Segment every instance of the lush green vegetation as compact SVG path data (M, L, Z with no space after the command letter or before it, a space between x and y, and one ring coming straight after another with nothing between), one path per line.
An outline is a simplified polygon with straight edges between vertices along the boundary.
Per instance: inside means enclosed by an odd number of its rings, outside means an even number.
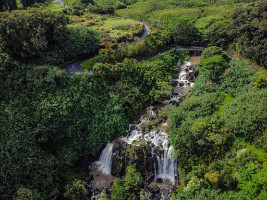
M164 98L170 94L172 88L169 84L173 73L176 69L176 65L179 60L181 62L189 58L187 50L179 50L173 49L173 50L149 60L140 63L136 63L136 60L125 59L122 63L118 63L114 65L110 64L98 63L94 64L90 70L96 74L108 85L112 85L115 83L114 89L119 93L124 95L128 105L130 105L131 110L129 110L131 116L140 112L147 106L155 102L159 102Z
M125 178L121 179L120 178L116 178L112 186L111 191L111 199L117 200L116 199L126 200L131 199L135 200L139 199L140 192L140 188L142 188L143 182L142 174L137 171L135 166L128 166L127 169Z
M122 41L133 40L135 36L139 36L143 31L143 26L137 21L130 19L124 19L117 17L109 16L105 16L97 14L88 13L82 16L70 16L68 17L69 21L70 24L67 26L74 26L78 24L78 25L90 27L96 31L100 32L112 37L118 38L118 40Z
M266 48L264 45L266 42L266 22L264 17L266 14L266 1L258 3L254 3L247 5L247 3L254 2L253 0L229 1L222 0L212 1L198 0L194 1L178 1L170 0L166 1L149 0L145 1L139 1L131 6L127 9L116 10L117 15L130 18L147 21L153 26L159 27L168 30L170 39L169 40L170 42L181 45L215 45L223 47L226 50L230 50L237 54L237 57L244 56L256 61L258 64L266 66Z
M255 4L253 0L165 0L63 0L69 8L63 8L51 1L19 0L0 0L0 16L0 190L0 199L84 199L88 194L86 183L82 181L83 173L79 165L82 159L98 155L104 145L109 141L124 134L130 120L148 106L161 101L171 94L170 80L177 67L177 63L189 59L189 51L175 49L142 62L137 62L157 53L169 45L198 45L211 46L202 54L199 66L199 75L192 90L179 107L167 106L162 117L168 117L171 126L169 132L179 164L179 176L181 184L170 199L267 199L267 149L266 145L267 135L267 80L266 76L240 61L230 60L223 50L228 50L237 57L244 56L253 60L259 65L266 66L266 0ZM147 194L143 189L143 178L137 165L127 166L125 178L116 178L109 195L102 193L102 199L148 199ZM87 72L70 76L54 65L61 65L72 60L100 53L99 55L83 63L83 67ZM143 40L131 45L127 43L143 32L142 26L135 20L144 21L151 26L151 34ZM108 15L116 13L117 17Z
M65 72L50 66L28 66L24 65L14 66L10 70L6 70L13 64L7 63L7 67L1 69L1 160L6 161L1 166L1 198L6 199L10 199L19 188L27 188L35 195L35 199L52 199L60 196L64 190L65 185L80 174L75 167L76 162L81 158L96 154L105 143L115 137L124 133L128 125L128 121L123 106L122 96L113 92L109 92L105 85L99 79L94 79L89 75L68 77ZM8 58L1 58L8 61ZM13 83L15 79L17 84Z
M171 141L174 146L178 160L180 173L180 177L183 181L176 195L172 195L172 199L265 199L266 195L267 180L266 173L266 152L267 96L266 77L260 73L257 73L247 65L239 61L228 61L223 58L224 56L218 48L210 47L202 54L199 75L191 92L179 107L168 106L165 111L170 118L172 124L169 133L171 137Z
M63 11L64 9L64 7L63 7L56 2L54 1L50 1L52 2L47 2L46 4L39 6L42 8L46 8L53 11Z
M25 8L35 5L37 6L39 2L40 3L49 2L52 0L1 0L0 3L0 11L13 10L18 9L16 8L21 8L21 7Z
M114 64L122 61L126 58L132 59L139 60L139 61L156 54L161 50L167 47L167 43L166 36L167 32L163 30L157 28L153 28L151 34L146 37L145 39L138 42L134 44L130 45L127 42L118 44L117 39L109 37L102 38L100 41L101 48L99 52L99 55L82 63L82 68L86 70L92 70L94 63L110 63Z
M9 54L12 58L20 60L37 59L43 63L50 64L59 64L77 57L93 54L99 49L99 40L101 36L99 33L85 27L78 27L78 26L67 28L67 20L63 13L57 12L53 12L49 10L35 9L28 9L30 10L14 11L10 13L5 12L0 14L0 27L1 25L0 36L1 47L2 52Z
M78 190L77 195L84 195L82 183L72 181L76 178L80 178L80 172L77 167L79 159L92 155L96 155L104 144L114 138L125 133L128 125L128 120L133 114L138 113L148 105L154 102L162 100L170 91L169 81L178 61L188 59L188 51L174 50L145 62L136 64L134 60L126 60L122 63L114 65L98 63L94 65L93 73L86 73L81 76L67 76L65 72L55 67L44 65L38 66L26 64L16 61L9 54L1 53L1 135L1 160L5 161L1 166L1 198L8 199L25 195L31 196L35 199L45 199L62 198L63 192L66 197L70 197Z

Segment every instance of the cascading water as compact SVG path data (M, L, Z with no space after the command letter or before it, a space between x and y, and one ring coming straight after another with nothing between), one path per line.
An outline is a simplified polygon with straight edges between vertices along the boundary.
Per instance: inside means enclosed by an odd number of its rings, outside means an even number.
M112 162L112 154L113 146L115 146L111 143L108 143L101 153L99 161L98 161L95 163L99 165L99 169L105 174L111 174Z
M138 125L142 124L142 120L141 123L136 126L134 130L130 131L130 133L128 137L122 137L121 140L123 140L127 143L132 145L134 141L141 141L139 140L145 141L152 145L153 143L152 151L152 155L154 155L154 175L155 179L160 178L164 180L168 179L169 180L174 183L176 181L177 175L177 167L176 161L172 159L173 153L173 148L169 143L169 137L166 132L163 131L153 130L148 133L142 134L144 133L140 130ZM160 153L155 153L154 148L157 148L161 153L162 154L158 155ZM132 125L131 128L133 128Z
M178 104L186 94L193 85L194 77L194 68L196 64L186 61L179 69L179 73L173 77L171 84L172 84L173 88L172 94L169 99L164 101L158 108L152 106L148 107L145 113L139 119L136 123L129 125L129 129L127 132L127 136L118 138L113 141L113 143L108 143L100 155L99 161L95 162L96 168L100 172L94 171L95 177L94 176L96 186L98 184L102 186L103 179L109 179L106 184L105 188L109 188L115 176L124 176L119 172L125 171L125 163L129 162L126 150L135 146L139 146L144 144L148 145L148 152L149 158L144 159L149 163L147 167L151 167L150 171L152 174L152 179L150 179L150 185L160 183L164 183L165 187L170 191L170 184L172 186L178 182L177 160L173 159L174 150L173 146L169 144L169 135L167 134L168 126L166 119L162 119L153 129L147 127L148 124L159 118L159 111L165 104ZM124 165L124 169L120 167ZM112 159L115 162L112 164Z
M160 178L165 180L167 179L174 183L176 181L177 181L178 174L177 167L177 163L175 159L174 161L172 157L173 155L173 146L170 146L167 151L165 149L161 156L156 155L157 160L158 168L156 168L155 173L155 177L156 179Z

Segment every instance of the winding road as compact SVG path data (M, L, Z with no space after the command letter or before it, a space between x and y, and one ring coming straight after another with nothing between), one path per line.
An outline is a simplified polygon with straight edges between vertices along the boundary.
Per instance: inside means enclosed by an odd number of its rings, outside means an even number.
M81 64L86 61L95 57L97 55L75 61L64 66L65 69L69 76L70 75L75 75L75 73L79 72L83 72L85 71L81 68ZM169 46L163 50L155 54L141 60L139 60L139 62L143 61L148 60L162 53L164 53L174 48L177 49L186 49L197 52L203 52L205 49L205 47L192 47L194 46L188 47L179 47L171 45L172 46ZM146 23L140 22L144 27L144 31L143 35L133 42L128 44L128 45L132 45L144 39L150 34L150 30ZM53 0L63 7L66 8L68 8L67 7L62 0ZM249 65L253 69L257 71L261 71L258 68L246 62L242 61L244 63ZM238 60L234 56L227 54L231 59ZM267 74L263 72L262 73L267 76Z
M84 71L81 67L82 63L97 56L98 55L94 55L83 59L77 60L73 62L68 64L63 67L69 75L74 75L77 73L84 72ZM198 51L203 51L206 49L203 47L178 47L170 46L165 49L155 54L141 60L139 62L146 60L148 60L160 54L168 51L174 48L179 49L188 49ZM128 44L129 46L134 44L144 39L150 34L150 30L147 24L140 22L144 27L144 31L143 35L133 42ZM67 7L62 0L53 0L56 2L60 5L66 8L68 8Z
M81 68L81 64L86 61L95 57L97 55L86 58L78 60L66 65L65 67L64 65L64 67L66 71L69 75L73 75L77 72L83 72L83 69ZM137 40L129 44L130 45L132 45L138 42L139 41L143 40L145 38L150 34L150 30L148 26L145 23L141 22L139 23L143 24L144 28L144 32L142 36L137 39Z

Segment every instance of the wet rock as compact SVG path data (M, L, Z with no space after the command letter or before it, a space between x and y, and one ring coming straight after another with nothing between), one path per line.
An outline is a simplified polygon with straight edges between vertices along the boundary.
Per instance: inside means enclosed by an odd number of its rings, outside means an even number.
M168 200L170 196L170 193L174 190L175 186L174 186L169 182L165 180L160 180L163 182L157 183L156 181L151 183L146 189L149 193L149 196L150 200Z
M144 186L147 187L154 179L154 173L152 172L145 172L144 175Z
M163 183L163 179L161 178L157 178L156 181L158 183Z
M179 86L181 87L184 86L184 82L179 82Z
M123 141L118 141L114 143L112 157L112 168L111 173L112 175L117 177L121 177L125 175L126 161L126 152L130 145Z
M177 80L173 80L171 84L172 86L176 86L179 82Z
M129 131L132 131L136 129L136 125L134 124L130 124L129 127Z
M151 200L167 200L171 191L178 180L178 172L171 169L177 169L177 162L172 159L172 153L173 149L168 142L168 136L166 133L168 130L168 124L166 123L166 119L159 118L159 108L169 104L178 105L183 99L186 94L191 88L186 85L190 86L195 78L195 65L189 62L185 62L183 65L179 66L179 75L174 75L171 82L174 86L172 92L172 96L168 99L162 102L163 105L157 105L148 107L142 114L142 115L135 118L134 124L129 124L128 137L122 137L113 141L112 162L112 166L111 173L112 177L124 177L127 166L135 164L137 169L142 175L144 178L144 182L145 190L149 192L149 196ZM100 187L92 188L92 194L97 194L101 188L111 187L112 182L105 182L106 180L101 179L103 175L95 172L95 176L91 177L89 182ZM155 119L158 121L151 121ZM101 184L106 186L102 187ZM167 171L168 177L166 174Z
M162 102L163 105L167 105L171 103L170 102L169 100L166 100Z
M149 195L150 200L157 200L161 199L160 190L160 188L156 185L151 185L148 187Z
M140 123L138 126L138 127L141 131L145 131L146 125L145 123Z

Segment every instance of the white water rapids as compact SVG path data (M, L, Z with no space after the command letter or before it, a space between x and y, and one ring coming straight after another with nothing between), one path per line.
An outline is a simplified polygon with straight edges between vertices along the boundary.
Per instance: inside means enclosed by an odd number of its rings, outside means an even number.
M105 174L111 174L112 164L112 155L113 145L112 143L108 143L101 153L99 161L96 162L96 164L99 164L99 169Z
M140 117L138 124L130 124L129 127L128 135L119 139L123 141L130 145L139 145L134 142L139 141L144 141L150 145L153 158L154 166L154 179L157 180L157 179L168 180L174 184L178 181L177 161L173 159L174 150L173 146L169 142L169 136L166 131L162 130L156 129L149 131L144 131L143 126L148 123L152 119L156 118L156 111L153 106L147 107L147 109L145 114ZM183 88L193 86L193 82L190 82L189 78L189 74L192 74L195 65L193 63L186 61L180 68L179 73L173 77L172 81L172 85L174 86L172 94L169 100L165 100L163 104L178 103L183 95ZM102 152L99 159L100 160L95 163L99 165L99 169L105 174L112 174L112 155L113 145L112 143L108 143ZM168 125L166 121L162 123L163 127Z

